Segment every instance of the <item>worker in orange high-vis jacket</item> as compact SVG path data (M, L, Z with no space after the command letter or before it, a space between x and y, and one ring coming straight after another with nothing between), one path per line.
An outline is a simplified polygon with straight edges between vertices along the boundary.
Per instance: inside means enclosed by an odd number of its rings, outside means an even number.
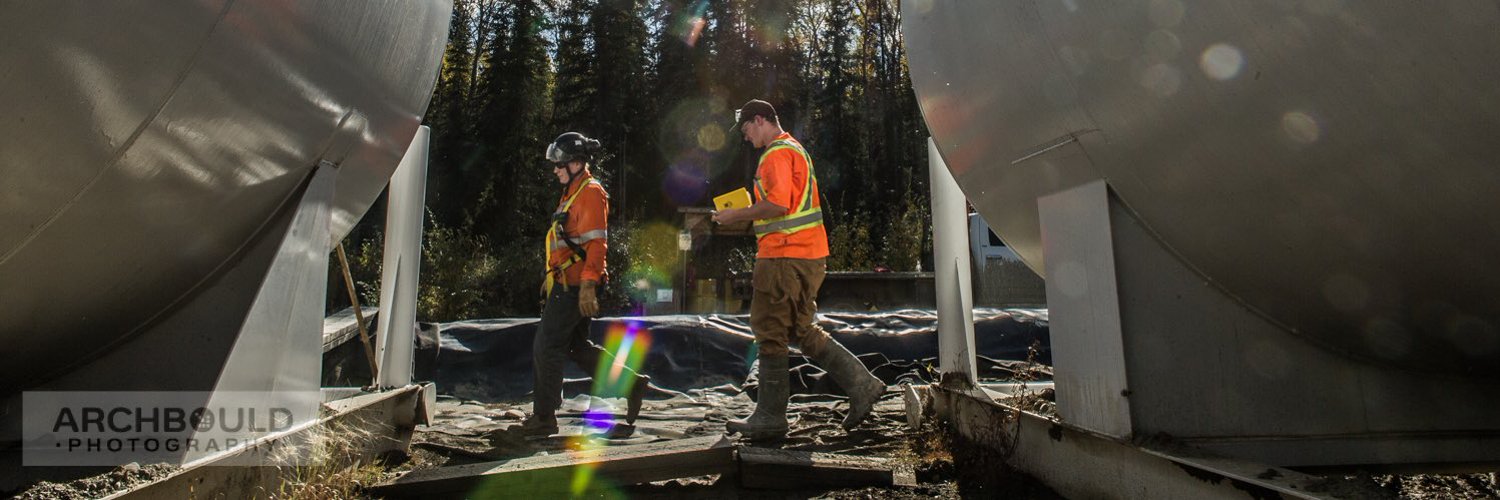
M545 155L563 190L544 241L547 267L542 289L545 303L533 346L534 376L534 412L522 423L521 432L529 436L546 436L558 432L556 413L562 402L563 363L569 359L588 374L615 373L623 380L596 381L595 387L624 393L628 398L626 423L632 424L638 415L650 379L627 367L619 371L599 370L601 359L609 367L615 362L611 355L588 338L591 320L600 310L597 298L599 284L606 279L608 195L600 182L591 175L590 168L602 147L600 142L575 132L561 134L548 148ZM622 394L595 394L606 397Z
M754 412L748 418L729 421L726 429L754 440L784 437L788 429L786 411L789 395L788 343L796 342L802 352L826 370L849 396L850 408L841 425L850 431L866 417L887 387L864 367L862 362L817 325L815 299L825 275L828 244L812 160L800 143L781 128L775 109L763 100L751 100L736 112L736 121L745 140L763 149L755 175L754 204L747 208L727 209L713 215L720 225L751 220L759 246L752 279L753 291L750 313L751 327L759 347L759 394Z

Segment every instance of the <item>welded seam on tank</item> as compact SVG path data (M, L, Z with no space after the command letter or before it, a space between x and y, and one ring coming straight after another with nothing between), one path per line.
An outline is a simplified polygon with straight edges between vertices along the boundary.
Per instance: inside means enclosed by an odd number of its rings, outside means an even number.
M1030 148L1030 152L1010 162L1011 165L1015 165L1057 149L1069 144L1078 142L1079 136L1093 132L1099 132L1099 129L1084 129L1071 132L1037 146Z
M176 93L193 69L197 66L205 48L235 2L234 0L227 0L221 11L200 40L187 62L174 80L165 96L156 108L124 142L105 166L98 171L75 195L34 228L14 247L0 257L0 266L7 262L33 241L63 214L77 204L106 174L117 166L125 154L154 122L172 101Z

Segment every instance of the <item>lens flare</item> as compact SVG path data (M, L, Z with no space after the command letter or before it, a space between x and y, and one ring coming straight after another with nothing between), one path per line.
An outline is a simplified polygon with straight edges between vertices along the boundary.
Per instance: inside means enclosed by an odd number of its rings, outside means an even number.
M662 190L668 195L668 199L678 206L690 206L702 202L707 191L708 180L706 171L701 164L689 163L679 163L671 166L662 180Z
M1162 97L1169 97L1177 93L1181 84L1181 72L1169 64L1155 64L1145 69L1141 74L1139 82L1142 86Z
M603 477L597 477L598 458L606 446L602 441L586 436L578 436L569 439L563 452L570 459L581 463L574 467L545 472L542 477L527 475L497 474L487 477L467 494L465 498L507 498L515 495L515 491L532 490L540 483L566 485L571 498L598 498L619 499L628 498L621 486Z
M648 266L650 271L656 271L644 277L653 278L670 276L669 272L678 268L680 257L677 243L679 228L663 222L654 222L641 228L628 251L632 264ZM653 284L663 285L671 283L668 278L661 281L653 281Z
M672 286L669 273L644 263L640 259L636 259L634 265L627 273L625 279L635 285L626 291L634 302L639 303L633 315L645 315L643 303L655 301L655 289Z
M1316 143L1322 134L1322 130L1317 120L1308 113L1300 111L1289 111L1282 116L1281 125L1283 130L1287 136L1298 143L1307 144Z
M613 380L618 380L626 362L626 357L616 356L610 367L609 379ZM622 341L619 348L619 352L630 353L635 337L634 335L627 335Z
M625 397L629 395L636 380L634 376L642 365L650 343L650 332L642 329L638 321L623 321L611 325L607 330L604 347L611 356L601 358L594 375L594 389L592 394L601 397Z
M650 334L638 321L628 321L613 322L607 329L603 347L608 355L601 357L594 373L591 395L600 398L628 398L637 380L635 375L643 364L650 344ZM595 480L598 462L589 463L589 459L598 457L608 443L597 435L610 432L619 422L614 412L591 408L583 415L584 431L581 435L570 438L567 442L568 452L574 459L583 462L572 469L572 476L569 482L570 491L575 498L587 494L591 496L603 492L605 497L618 497L614 485L600 484Z
M598 465L597 461L591 462L590 460L598 457L604 448L604 444L591 437L587 434L569 439L568 444L570 458L583 462L572 468L573 473L569 486L572 498L578 498L588 494L593 494L609 485L595 484L594 480ZM616 497L618 493L614 495L602 495L606 497Z
M697 138L698 146L707 151L713 152L718 151L725 146L727 137L724 130L719 124L712 123L708 123L700 127L697 134Z
M694 47L700 37L703 30L706 25L706 19L702 17L694 17L689 22L690 28L688 33L683 40L686 45L690 47Z
M707 24L706 15L708 4L708 0L700 0L693 5L691 13L680 18L677 29L673 31L677 33L684 44L690 47L694 47L701 36L703 30Z
M1224 43L1218 43L1207 48L1200 57L1200 67L1204 73L1213 79L1223 81L1235 78L1240 72L1244 64L1243 54L1235 46Z
M595 467L590 464L582 464L574 468L574 476L570 486L570 490L574 498L580 497L588 491L589 483L592 482Z
M680 161L693 157L708 157L713 145L721 149L733 138L725 129L731 125L733 114L719 89L707 88L710 97L682 99L664 116L656 132L658 151L665 157ZM717 135L708 128L718 128Z
M600 432L607 432L612 428L615 422L614 414L608 411L591 407L583 416L585 434L589 434L589 431Z

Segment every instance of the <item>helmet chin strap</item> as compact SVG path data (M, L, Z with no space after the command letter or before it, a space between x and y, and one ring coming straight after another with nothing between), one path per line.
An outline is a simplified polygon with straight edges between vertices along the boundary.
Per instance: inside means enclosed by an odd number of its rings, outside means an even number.
M564 170L567 174L567 178L562 184L564 188L568 187L581 171L582 167L575 171L571 165L574 162L570 161L567 166Z

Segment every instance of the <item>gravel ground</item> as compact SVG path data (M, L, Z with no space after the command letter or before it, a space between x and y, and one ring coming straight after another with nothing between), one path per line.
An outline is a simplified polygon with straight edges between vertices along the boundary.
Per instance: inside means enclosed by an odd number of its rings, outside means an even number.
M27 489L15 498L25 500L98 498L109 495L168 475L177 470L177 466L162 464L142 466L132 463L117 468L107 473L80 479L65 483L41 482Z
M1389 498L1418 499L1447 499L1456 498L1479 499L1493 499L1500 498L1500 474L1494 473L1477 474L1438 475L1434 474L1402 475L1358 475L1349 478L1359 481L1367 481L1390 493Z

